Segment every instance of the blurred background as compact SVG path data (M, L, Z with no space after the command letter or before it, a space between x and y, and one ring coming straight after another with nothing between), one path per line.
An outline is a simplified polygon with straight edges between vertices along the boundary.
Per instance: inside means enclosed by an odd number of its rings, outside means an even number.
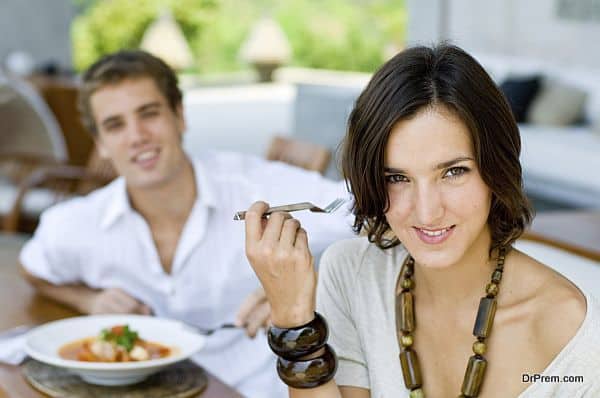
M183 144L192 155L206 149L239 151L295 163L338 179L335 151L345 132L346 120L356 98L374 71L385 61L407 46L450 40L473 54L490 73L509 100L522 134L525 188L539 214L561 215L549 224L540 223L544 239L562 238L572 229L572 244L600 259L600 18L600 0L335 0L120 0L3 0L0 4L0 166L0 214L4 214L4 229L28 231L35 225L36 214L48 204L49 197L67 197L80 193L80 182L64 181L60 189L30 174L50 165L73 166L110 180L110 171L95 158L92 140L79 123L75 105L78 74L103 54L124 48L143 48L161 57L178 71L185 94L184 105L189 127Z

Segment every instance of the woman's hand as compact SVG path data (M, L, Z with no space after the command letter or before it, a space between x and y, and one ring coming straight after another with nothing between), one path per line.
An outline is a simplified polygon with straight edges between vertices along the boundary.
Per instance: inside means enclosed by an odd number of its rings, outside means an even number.
M262 215L269 207L265 202L256 202L250 207L245 216L246 234L246 254L255 272L263 285L265 292L271 306L271 322L278 327L292 327L301 325L311 321L314 317L315 304L316 274L313 264L314 260L308 247L308 240L306 231L301 228L299 221L293 218L287 213L276 212L270 215L268 219L263 219Z

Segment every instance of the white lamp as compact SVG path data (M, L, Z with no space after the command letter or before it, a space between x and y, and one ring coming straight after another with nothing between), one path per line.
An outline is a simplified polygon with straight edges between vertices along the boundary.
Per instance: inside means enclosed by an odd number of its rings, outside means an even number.
M183 70L193 66L193 56L186 40L180 27L169 10L165 10L161 14L146 30L143 36L140 48L162 59L175 70Z
M257 69L259 76L261 82L272 81L272 74L275 69L289 60L291 55L291 47L284 33L278 24L271 18L263 18L257 22L252 29L248 38L241 48L240 53L241 59L253 65Z

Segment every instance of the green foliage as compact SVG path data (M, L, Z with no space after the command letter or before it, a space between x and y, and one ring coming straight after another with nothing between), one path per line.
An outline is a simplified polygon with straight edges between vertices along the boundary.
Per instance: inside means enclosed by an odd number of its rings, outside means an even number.
M169 8L180 25L186 37L193 39L200 36L216 5L215 0L133 0L129 1L113 0L102 0L93 2L89 0L74 0L80 2L79 6L84 8L83 13L74 20L72 27L74 66L80 70L86 68L102 55L122 49L135 48L139 46L145 30L165 8Z
M247 67L239 60L238 53L253 24L262 16L269 15L276 19L287 36L293 51L292 65L308 67L344 70L372 71L384 61L384 51L387 46L401 47L404 43L406 19L406 13L403 0L258 0L251 1L237 0L72 0L78 3L82 13L75 21L72 28L74 63L77 69L85 68L101 55L123 48L133 48L139 45L144 31L164 7L169 7L183 30L197 61L197 71L201 73L238 70Z
M295 63L320 68L372 71L384 61L384 48L390 44L401 46L404 40L405 11L401 1L366 1L350 3L342 0L334 0L306 2L294 0L294 7L284 8L277 14L291 41L295 52ZM387 20L398 21L399 27L395 29Z

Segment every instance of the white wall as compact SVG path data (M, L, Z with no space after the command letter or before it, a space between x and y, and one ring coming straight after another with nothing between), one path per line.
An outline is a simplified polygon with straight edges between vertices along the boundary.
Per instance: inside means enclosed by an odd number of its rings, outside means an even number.
M497 53L538 58L560 65L573 65L600 68L600 17L580 19L561 17L558 11L562 0L407 0L409 20L408 29L408 42L426 44L442 39L448 39L469 51L480 53ZM597 0L578 0L593 6Z
M0 0L0 64L10 52L17 50L25 51L31 54L37 64L53 60L64 66L70 67L71 63L70 24L75 12L74 7L71 0Z
M223 150L241 152L264 156L273 135L288 135L292 134L293 108L296 92L294 85L273 83L230 87L208 88L195 88L184 91L184 111L186 119L187 130L184 136L184 148L193 155L204 150Z

